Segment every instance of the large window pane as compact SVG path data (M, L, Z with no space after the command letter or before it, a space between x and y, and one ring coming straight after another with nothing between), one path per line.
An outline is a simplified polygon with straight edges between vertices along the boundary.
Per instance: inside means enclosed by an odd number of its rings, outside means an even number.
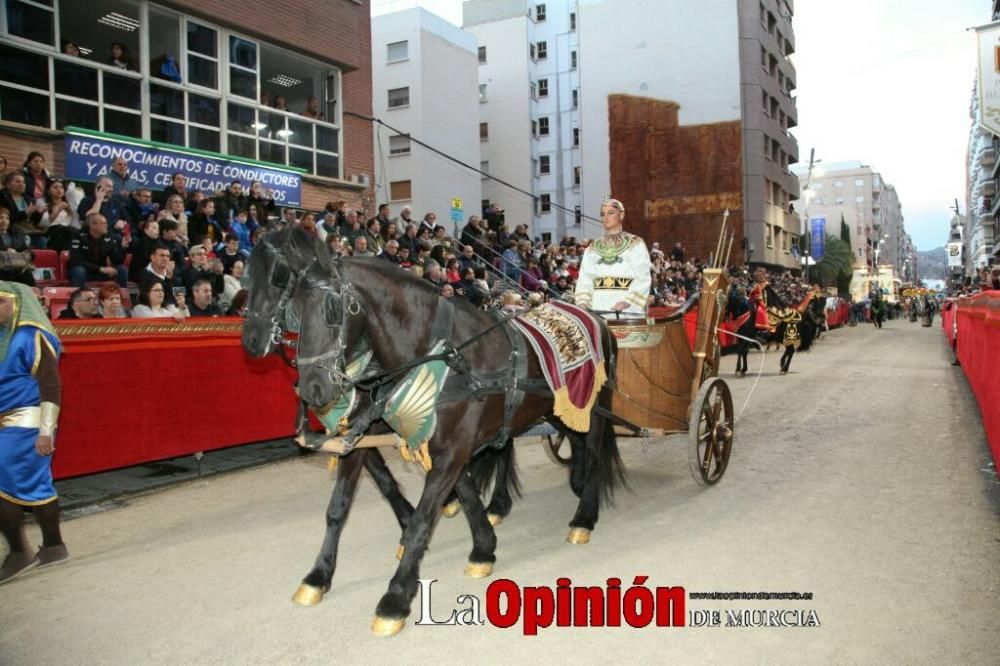
M184 130L184 126L181 124L153 118L150 121L150 126L151 132L150 136L151 140L164 143L181 146L185 146Z
M313 124L308 122L292 119L288 119L288 126L289 133L288 138L289 142L297 145L313 147Z
M169 79L181 83L167 73L172 74L169 67L163 68L169 57L177 68L181 79L183 79L182 63L180 61L180 18L173 14L160 11L152 5L149 8L149 51L150 63L149 72L151 77Z
M257 77L256 73L244 70L234 67L230 67L230 91L232 94L255 100L257 99Z
M339 160L338 156L321 153L316 153L316 175L334 178L339 178Z
M285 145L267 141L260 141L260 160L282 164L286 164L285 153Z
M104 98L104 103L137 110L141 110L140 89L141 81L137 79L117 75L105 72L103 76Z
M285 130L285 118L282 114L259 111L258 135L263 138L271 138L284 140Z
M188 50L192 52L198 53L215 58L217 55L217 46L216 31L212 29L193 22L189 20L187 28Z
M188 93L188 121L200 124L216 127L220 126L219 100L197 95L192 93Z
M318 125L316 126L316 147L321 150L339 153L339 130Z
M313 151L295 148L289 148L289 165L305 169L312 174L313 171Z
M0 43L0 80L41 89L48 90L49 86L48 66L46 57L11 47Z
M220 152L220 135L219 131L193 127L189 127L189 143L190 147L216 152Z
M72 126L96 130L100 130L99 121L99 112L98 107L57 98L56 105L56 129L62 129L68 126Z
M18 0L7 0L7 20L8 30L10 34L47 45L54 45L54 15L53 11L27 4Z
M0 86L0 119L12 121L42 127L50 127L49 105L48 96L30 93Z
M54 73L56 92L87 100L98 101L97 69L56 59L54 63Z
M253 108L229 102L227 105L228 114L228 129L247 134L255 134L257 130L255 117L257 117Z
M105 108L104 113L104 131L110 133L119 134L138 138L142 138L141 123L141 115L117 111L111 109Z
M189 55L188 59L189 71L189 81L194 84L209 88L215 89L218 87L217 74L217 63L194 55Z
M256 159L256 138L229 133L228 136L228 154L247 158Z
M184 92L160 85L150 84L150 110L152 114L167 116L180 119L184 119Z
M230 63L252 70L257 70L257 49L255 43L235 36L230 36L229 40L230 44Z

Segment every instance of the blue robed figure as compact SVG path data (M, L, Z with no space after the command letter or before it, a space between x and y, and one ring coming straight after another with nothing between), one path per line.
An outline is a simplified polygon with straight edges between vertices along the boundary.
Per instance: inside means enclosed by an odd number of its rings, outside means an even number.
M40 303L30 288L16 283L0 282L0 529L10 549L0 569L0 585L31 569L67 560L68 552L60 535L58 498L53 484L51 463L61 399L61 386L58 373L58 361L61 350L60 342ZM29 549L23 528L23 514L26 508L32 509L42 532L43 545L36 554Z

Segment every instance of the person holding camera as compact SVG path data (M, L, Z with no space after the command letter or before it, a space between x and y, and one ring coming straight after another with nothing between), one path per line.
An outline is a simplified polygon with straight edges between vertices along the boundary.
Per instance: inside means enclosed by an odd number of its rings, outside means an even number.
M160 318L171 317L178 323L182 323L190 314L185 303L185 297L183 287L173 288L165 287L162 283L155 280L149 280L140 284L139 303L132 312L134 318ZM165 302L168 295L175 300L177 304L169 304Z

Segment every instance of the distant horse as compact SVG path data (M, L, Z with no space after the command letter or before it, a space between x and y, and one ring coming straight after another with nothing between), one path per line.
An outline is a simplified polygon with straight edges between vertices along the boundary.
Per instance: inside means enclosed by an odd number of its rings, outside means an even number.
M590 410L588 432L575 432L554 415L555 398L545 381L540 361L520 331L465 302L442 299L432 285L385 262L370 259L334 260L320 258L300 277L293 300L302 318L299 343L300 396L315 410L323 410L349 387L344 374L344 356L365 338L381 371L366 382L376 395L389 388L376 384L398 380L402 371L422 364L434 356L439 321L451 320L450 333L444 339L449 352L435 356L448 359L452 371L435 407L436 426L425 450L433 462L428 471L421 499L403 534L404 553L395 575L377 606L373 632L391 636L402 629L418 588L419 566L440 506L453 487L458 492L474 535L469 567L491 570L497 540L466 469L477 449L506 432L516 436L544 417L567 437L572 449L570 484L579 501L568 538L572 543L587 543L597 521L601 497L609 498L625 478L610 418L612 387L606 383ZM321 591L328 589L334 572L330 552L335 549L338 536L329 529L319 557L303 581L305 587ZM597 324L607 377L613 382L616 344L602 319ZM294 231L290 242L301 249L313 243ZM519 400L510 400L514 392L523 392Z

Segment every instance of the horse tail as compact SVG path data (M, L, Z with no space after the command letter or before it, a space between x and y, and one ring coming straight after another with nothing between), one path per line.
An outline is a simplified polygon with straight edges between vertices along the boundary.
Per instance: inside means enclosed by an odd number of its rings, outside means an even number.
M595 425L602 430L598 447L598 483L603 503L607 505L613 503L615 490L620 486L626 489L630 489L624 465L621 459L617 442L617 438L612 420L602 415L592 413L592 419L599 419L599 423ZM612 389L607 386L600 391L597 405L610 412L612 408Z
M488 447L475 456L471 462L469 471L475 485L480 494L484 495L490 490L491 486L500 485L506 490L508 495L520 498L522 494L520 481L514 458L514 449L513 442L509 440L500 448Z

